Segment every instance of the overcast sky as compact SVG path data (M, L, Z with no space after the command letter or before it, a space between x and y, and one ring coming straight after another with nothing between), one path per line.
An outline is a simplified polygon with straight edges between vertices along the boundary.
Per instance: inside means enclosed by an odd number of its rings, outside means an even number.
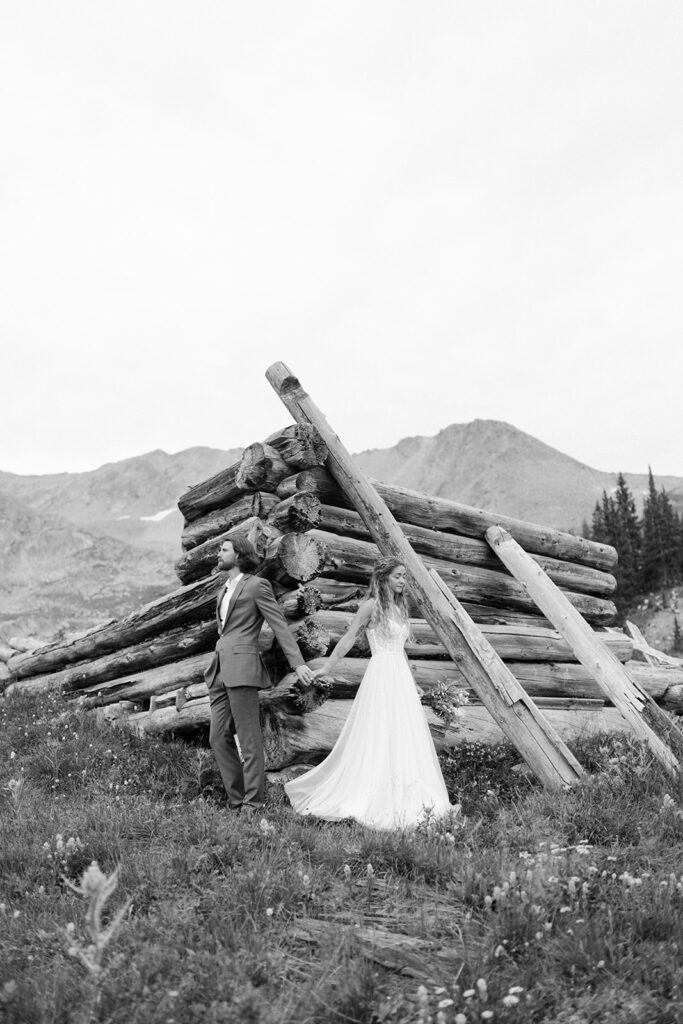
M504 420L597 469L683 475L683 4L678 0L432 2L125 0L3 0L0 30L0 327L3 379L0 407L0 469L23 473L78 471L154 449L245 446L290 421L263 374L275 359L290 365L351 451L393 445L401 438L480 418Z

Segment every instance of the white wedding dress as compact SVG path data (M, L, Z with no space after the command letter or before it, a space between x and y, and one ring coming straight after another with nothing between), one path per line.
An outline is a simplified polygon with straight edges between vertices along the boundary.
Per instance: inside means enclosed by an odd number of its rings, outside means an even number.
M450 811L448 796L427 722L403 648L409 633L408 625L390 617L382 627L367 629L371 658L350 711L334 748L324 761L301 776L285 784L285 790L295 811L328 820L354 819L368 826L380 829L406 828L419 824L428 809L436 818Z

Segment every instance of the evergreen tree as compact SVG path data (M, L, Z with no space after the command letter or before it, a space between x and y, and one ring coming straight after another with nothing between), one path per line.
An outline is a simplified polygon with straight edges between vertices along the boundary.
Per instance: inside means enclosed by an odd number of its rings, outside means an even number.
M618 602L620 610L630 605L641 589L641 528L633 497L622 473L618 473L617 489L614 501L614 524L613 545L617 548L619 559L616 572L618 587Z
M677 616L674 616L673 650L677 652L683 651L683 634L680 627L679 621Z
M665 490L657 491L651 469L649 469L648 494L644 503L642 530L642 584L645 591L673 585L681 580L681 529L680 518L674 509Z

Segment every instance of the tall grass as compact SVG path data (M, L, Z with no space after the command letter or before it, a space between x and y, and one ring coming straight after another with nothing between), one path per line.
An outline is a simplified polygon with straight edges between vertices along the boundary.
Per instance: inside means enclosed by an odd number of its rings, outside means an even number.
M450 796L461 808L448 822L428 822L413 832L376 833L351 822L328 824L296 817L278 787L270 787L265 819L245 819L228 811L210 753L182 742L146 741L98 727L94 718L46 697L0 701L0 729L4 755L0 764L0 1020L19 1024L80 1022L319 1024L350 1022L563 1022L683 1022L683 819L681 786L672 784L641 746L623 737L603 737L574 747L587 772L586 779L565 795L549 795L524 771L513 748L470 745L441 757ZM115 878L101 907L101 931L119 915L118 928L97 951L97 970L88 969L88 885ZM388 960L374 940L385 931L422 941L419 956ZM307 935L306 921L324 922Z

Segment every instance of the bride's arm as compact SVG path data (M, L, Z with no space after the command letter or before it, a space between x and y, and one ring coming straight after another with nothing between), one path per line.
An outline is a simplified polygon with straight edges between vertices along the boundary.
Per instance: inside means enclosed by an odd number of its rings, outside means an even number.
M352 647L360 630L369 624L375 604L374 598L368 598L359 608L348 629L336 644L329 658L325 659L325 665L314 670L313 674L315 678L330 674L341 660Z

